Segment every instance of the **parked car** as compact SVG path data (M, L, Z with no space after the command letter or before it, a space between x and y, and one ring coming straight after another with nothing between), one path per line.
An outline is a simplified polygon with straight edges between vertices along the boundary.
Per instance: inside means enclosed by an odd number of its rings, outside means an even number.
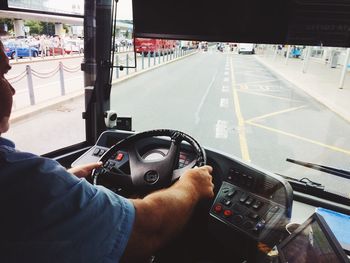
M16 56L20 58L27 57L37 57L39 53L38 49L34 47L30 47L30 46L22 42L4 42L5 53L9 58L14 59Z
M64 55L66 53L64 48L60 47L51 47L47 48L47 56L58 55Z
M66 40L64 44L64 50L66 54L75 53L84 53L84 45L83 41L79 40Z

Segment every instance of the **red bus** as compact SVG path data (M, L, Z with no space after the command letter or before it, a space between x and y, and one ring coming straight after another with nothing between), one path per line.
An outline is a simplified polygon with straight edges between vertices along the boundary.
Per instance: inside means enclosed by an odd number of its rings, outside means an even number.
M176 40L155 39L145 38L135 38L135 49L137 53L142 54L142 53L146 55L149 53L152 55L156 54L164 55L162 54L172 53L174 52L176 45Z

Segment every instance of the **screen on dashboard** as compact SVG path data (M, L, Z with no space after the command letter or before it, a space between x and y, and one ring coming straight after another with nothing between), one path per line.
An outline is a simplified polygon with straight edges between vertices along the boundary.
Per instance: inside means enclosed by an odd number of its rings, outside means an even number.
M341 247L335 238L325 224L324 220L319 220L319 216L314 215L313 217L309 219L302 225L278 247L279 253L282 262L295 263L307 263L311 262L326 263L333 262L331 263L349 262L346 257L346 256Z

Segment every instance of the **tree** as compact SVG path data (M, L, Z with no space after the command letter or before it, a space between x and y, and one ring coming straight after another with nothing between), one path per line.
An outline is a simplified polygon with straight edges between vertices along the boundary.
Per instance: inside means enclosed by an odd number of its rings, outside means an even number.
M43 30L43 26L41 25L39 21L29 20L25 22L25 26L28 26L30 29L30 34L42 34Z
M54 23L44 22L40 22L41 26L42 24L43 29L41 33L42 34L50 35L54 35L55 33L55 27Z
M14 29L14 25L12 19L4 18L0 18L0 24L6 24L8 28L8 31L13 31Z

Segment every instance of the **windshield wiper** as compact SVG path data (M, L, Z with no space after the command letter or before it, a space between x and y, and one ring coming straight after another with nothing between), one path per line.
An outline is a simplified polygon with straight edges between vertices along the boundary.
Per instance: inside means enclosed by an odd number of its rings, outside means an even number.
M291 159L287 158L286 161L293 163L309 168L320 171L330 174L340 177L348 179L350 179L350 171L348 171L340 169L330 167L316 164L312 163L305 162Z

